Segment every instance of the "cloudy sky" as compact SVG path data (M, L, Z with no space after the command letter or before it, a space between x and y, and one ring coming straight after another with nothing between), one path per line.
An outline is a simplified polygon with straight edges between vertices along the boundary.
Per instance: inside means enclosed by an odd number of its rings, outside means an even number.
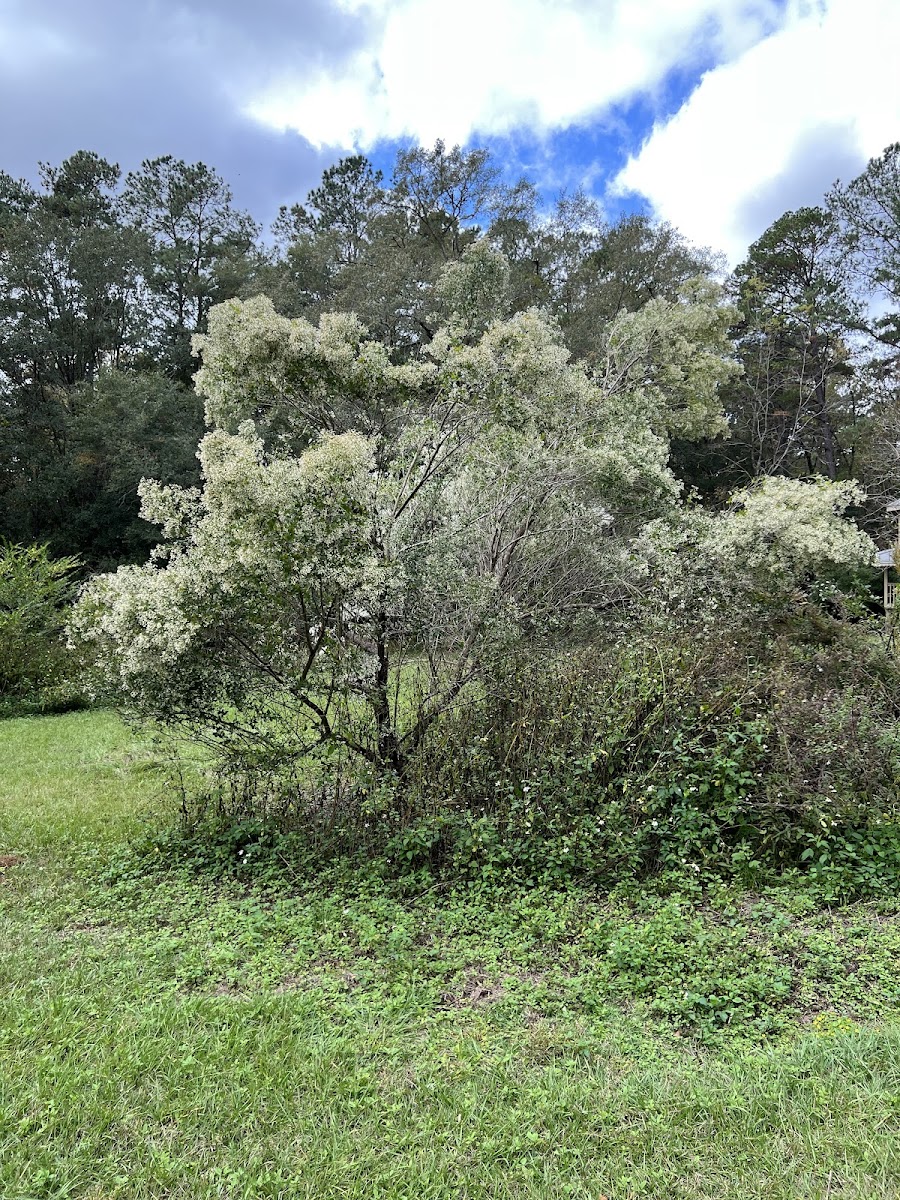
M489 145L511 180L524 172L548 196L582 186L612 212L643 208L679 226L693 241L723 250L736 262L753 239L784 209L817 202L835 178L849 179L889 143L900 139L900 0L254 0L0 0L0 169L33 178L37 160L56 162L80 147L94 149L129 169L147 157L167 153L212 164L229 180L239 202L267 222L282 203L303 197L329 163L357 148L388 168L399 145L415 141Z

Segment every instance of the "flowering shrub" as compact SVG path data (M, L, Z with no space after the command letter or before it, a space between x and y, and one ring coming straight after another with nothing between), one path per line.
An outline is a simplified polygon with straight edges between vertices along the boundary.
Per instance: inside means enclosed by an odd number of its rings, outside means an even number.
M646 526L638 542L638 551L646 567L647 593L674 615L685 613L693 622L702 608L714 625L726 610L731 621L741 612L754 622L763 614L777 615L798 602L829 590L837 601L842 595L831 584L846 584L872 568L875 544L844 515L848 507L865 499L858 484L767 477L733 494L728 507L719 513L695 507L678 508Z
M633 374L640 355L599 383L571 363L554 326L535 310L464 333L453 322L437 334L421 360L397 366L352 315L327 314L317 326L277 316L268 300L220 304L197 345L204 363L197 377L212 428L201 444L202 490L141 484L142 516L160 526L163 541L148 564L97 578L86 587L71 625L73 641L91 644L102 685L139 714L185 727L223 752L232 765L267 758L277 770L304 757L341 754L401 775L429 726L480 678L489 653L550 625L560 630L628 593L628 540L648 514L676 503L678 487L667 466L667 436L646 414L664 405L665 389ZM708 405L712 403L721 319L710 316L718 300L710 295L695 337L712 339L703 357Z

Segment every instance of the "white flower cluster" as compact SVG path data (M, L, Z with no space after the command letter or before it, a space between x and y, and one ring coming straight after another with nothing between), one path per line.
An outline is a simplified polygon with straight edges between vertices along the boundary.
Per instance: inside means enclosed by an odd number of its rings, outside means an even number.
M677 606L690 608L701 602L715 610L726 595L765 596L776 602L813 580L828 578L837 572L868 568L876 550L870 538L845 516L846 509L866 498L860 486L852 482L832 483L823 479L805 481L769 476L734 494L727 509L719 513L688 507L677 509L647 526L635 546L658 593Z
M725 558L744 564L747 568L790 579L819 575L827 568L863 568L871 565L875 552L873 541L844 516L847 508L865 500L864 490L854 482L831 483L823 479L809 482L779 477L767 477L750 488L740 490L732 496L731 509L719 525L719 548Z

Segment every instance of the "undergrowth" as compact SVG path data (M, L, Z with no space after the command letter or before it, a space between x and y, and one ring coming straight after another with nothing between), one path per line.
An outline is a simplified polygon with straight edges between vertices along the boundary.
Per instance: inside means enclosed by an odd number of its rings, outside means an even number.
M281 750L214 759L205 787L184 794L185 827L181 852L218 862L292 859L302 871L329 861L372 860L385 875L431 874L440 879L550 883L574 880L602 886L675 874L760 887L780 877L801 877L828 901L891 894L900 887L900 672L895 658L863 622L856 626L813 609L791 613L774 631L725 630L711 655L696 636L625 637L572 649L547 648L486 663L480 683L434 723L400 769L382 768L342 755L299 764Z

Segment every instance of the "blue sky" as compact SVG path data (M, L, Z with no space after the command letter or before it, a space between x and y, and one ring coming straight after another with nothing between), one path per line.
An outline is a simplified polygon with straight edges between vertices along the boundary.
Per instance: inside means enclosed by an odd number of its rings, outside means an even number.
M0 0L0 169L34 178L37 160L57 162L78 148L94 149L129 169L145 158L165 153L212 164L229 180L239 203L267 223L280 205L302 198L328 164L357 149L388 166L399 144L412 141L489 146L509 179L525 174L548 197L583 186L611 214L640 208L677 225L692 240L726 252L733 263L785 208L817 203L834 179L851 177L900 134L900 87L895 60L900 38L900 0L453 0L242 0Z

